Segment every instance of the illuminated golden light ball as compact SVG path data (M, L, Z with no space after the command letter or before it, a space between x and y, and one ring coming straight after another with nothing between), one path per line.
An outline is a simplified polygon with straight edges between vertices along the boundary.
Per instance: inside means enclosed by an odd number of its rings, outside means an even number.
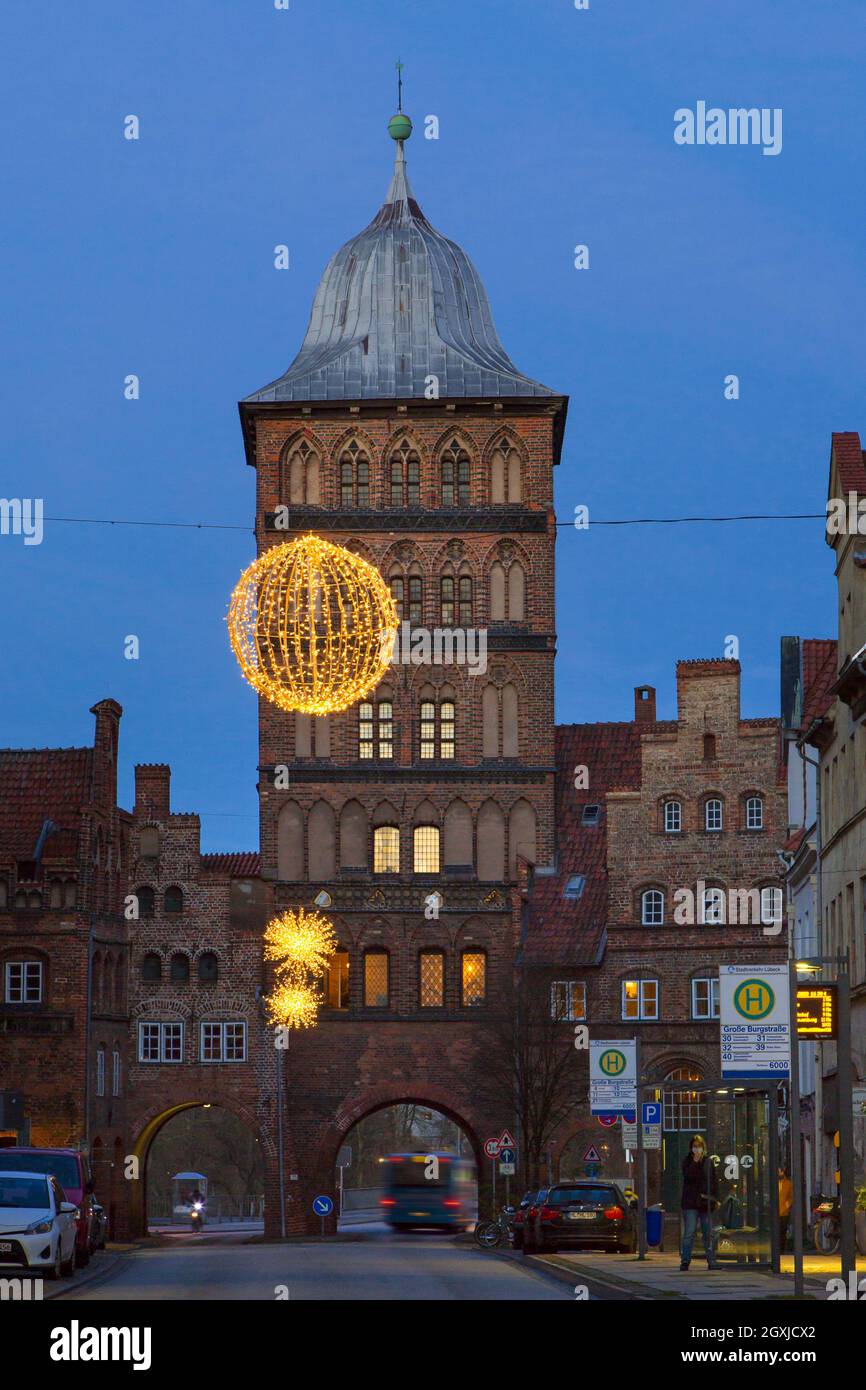
M315 1026L322 997L309 986L287 979L278 983L270 995L265 1000L269 1022L273 1025L292 1028L306 1028Z
M375 567L362 558L311 533L299 539L271 547L243 572L230 601L228 620L231 645L245 678L259 693L282 709L317 715L345 710L373 690L389 667L392 643L387 636L398 628L396 607L387 585Z
M306 972L318 977L324 973L336 949L337 939L329 921L318 913L305 913L302 907L297 912L287 911L274 918L267 926L264 935L264 959L277 962L277 973L302 982Z

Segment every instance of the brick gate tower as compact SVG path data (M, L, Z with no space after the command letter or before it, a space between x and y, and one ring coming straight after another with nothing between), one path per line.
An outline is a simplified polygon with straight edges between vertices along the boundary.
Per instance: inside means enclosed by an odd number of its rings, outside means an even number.
M514 1126L514 1115L485 1113L476 1095L485 1064L482 1025L511 979L522 867L551 865L554 851L554 544L552 467L559 460L567 400L518 371L499 342L484 286L466 253L429 224L410 189L403 152L412 123L402 113L389 124L397 161L384 203L370 224L332 256L319 283L302 347L284 375L239 403L248 462L257 473L256 529L258 552L307 532L319 533L372 561L391 588L402 626L389 674L368 699L341 714L311 720L260 702L259 772L261 864L277 910L321 901L340 938L318 1027L292 1036L286 1071L284 1198L287 1230L310 1226L312 1195L333 1190L336 1151L353 1123L381 1106L413 1099L443 1111L462 1124L477 1149L488 1127Z

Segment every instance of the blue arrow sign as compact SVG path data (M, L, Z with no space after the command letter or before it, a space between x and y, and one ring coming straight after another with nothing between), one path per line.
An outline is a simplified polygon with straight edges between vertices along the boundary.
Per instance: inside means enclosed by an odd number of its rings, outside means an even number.
M661 1124L662 1115L661 1113L662 1107L659 1101L644 1102L642 1108L642 1117L644 1126L658 1125Z
M515 1160L515 1153L514 1149L509 1148L500 1148L497 1155L499 1163L514 1164Z
M323 1217L329 1215L333 1210L334 1204L332 1199L326 1195L319 1195L314 1198L313 1203L313 1210L315 1214Z

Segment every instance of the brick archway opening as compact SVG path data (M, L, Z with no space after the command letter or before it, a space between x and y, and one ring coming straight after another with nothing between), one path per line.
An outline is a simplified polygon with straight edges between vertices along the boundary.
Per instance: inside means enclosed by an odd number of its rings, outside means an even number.
M380 1144L386 1152L423 1151L459 1152L473 1161L480 1181L483 1177L483 1150L475 1126L452 1104L438 1096L434 1099L426 1087L419 1091L356 1103L348 1113L344 1112L340 1128L332 1127L322 1149L321 1161L331 1174L335 1173L339 1156L346 1146L353 1147L353 1167L343 1170L344 1180L351 1173L343 1205L344 1218L349 1221L362 1212L371 1220L379 1220L377 1185L380 1181L372 1151L359 1156L359 1128L376 1116L384 1118L387 1111L402 1112L395 1116L393 1129L386 1125ZM408 1122L411 1116L413 1130L402 1128L401 1121ZM368 1185L354 1180L365 1175Z
M130 1236L139 1237L148 1235L147 1193L148 1189L148 1164L156 1138L169 1122L177 1116L190 1110L211 1108L225 1111L243 1124L259 1143L265 1172L265 1219L267 1219L267 1207L269 1192L267 1173L273 1162L273 1155L265 1137L252 1117L242 1108L219 1100L195 1099L183 1101L167 1107L146 1119L139 1131L126 1162L131 1158L135 1160L134 1168L137 1176L125 1185L128 1190L127 1201L127 1229Z

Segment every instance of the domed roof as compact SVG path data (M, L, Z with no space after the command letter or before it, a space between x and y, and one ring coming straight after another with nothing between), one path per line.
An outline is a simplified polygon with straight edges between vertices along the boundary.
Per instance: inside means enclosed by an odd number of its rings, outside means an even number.
M473 397L553 396L555 392L519 372L505 351L495 329L487 295L477 271L463 250L431 226L414 198L406 173L403 140L397 137L395 170L384 204L370 224L335 253L324 272L314 298L310 320L300 351L283 376L246 398L249 403L343 399L422 397L433 392L430 376L438 378L438 398Z

